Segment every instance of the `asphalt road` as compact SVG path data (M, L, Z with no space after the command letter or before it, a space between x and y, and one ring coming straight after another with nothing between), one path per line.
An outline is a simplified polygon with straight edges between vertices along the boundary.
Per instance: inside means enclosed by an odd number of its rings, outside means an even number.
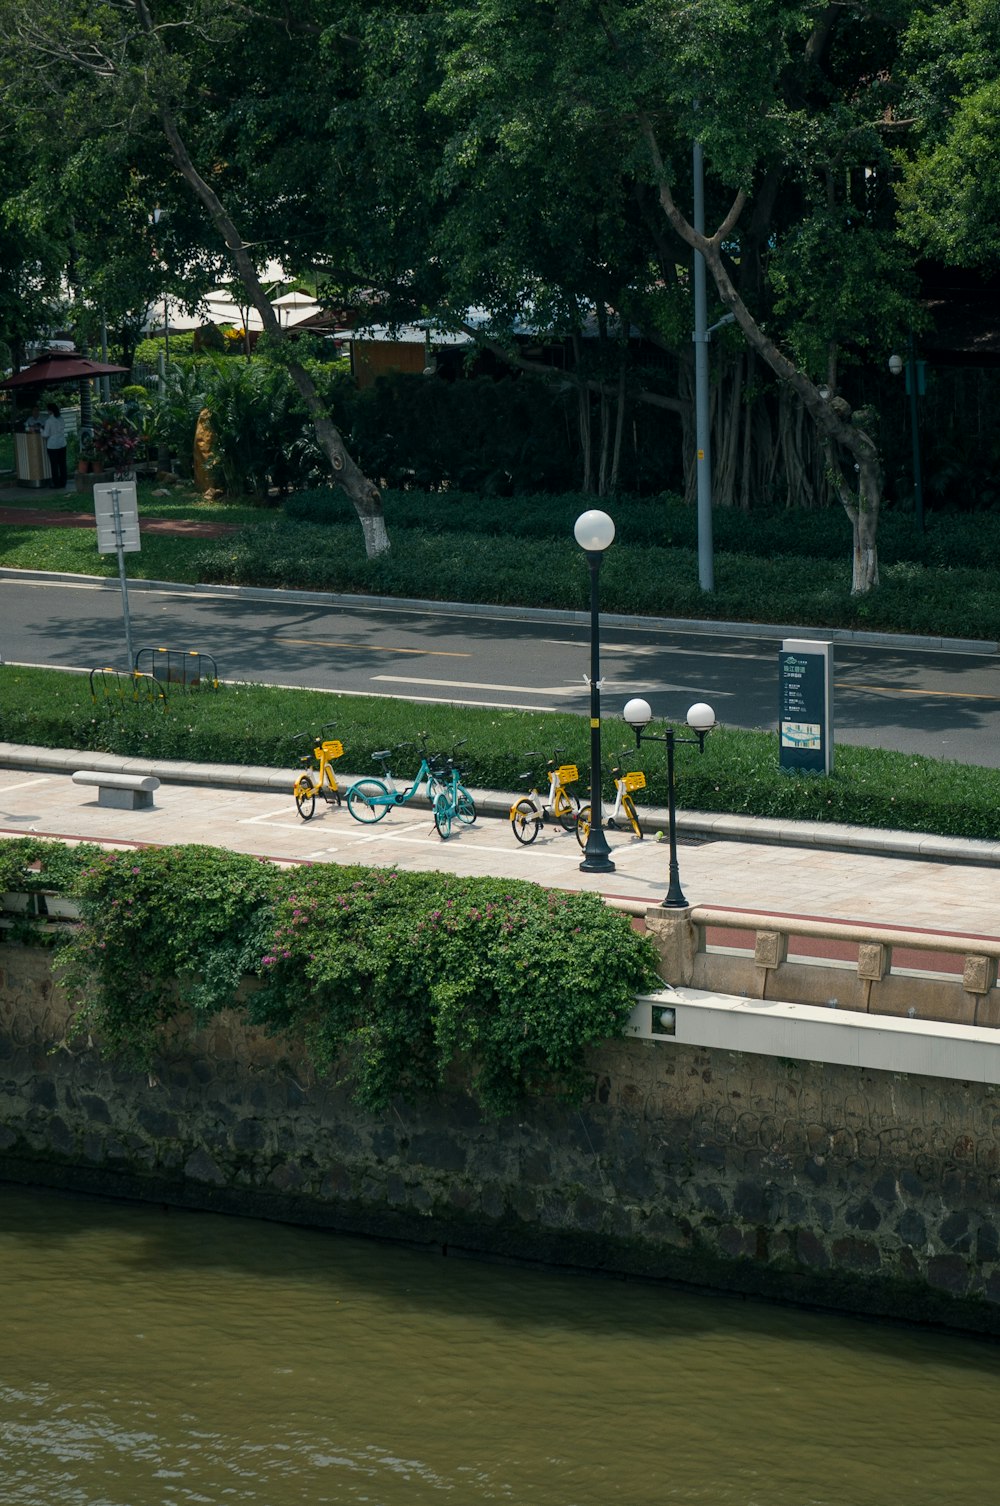
M312 605L291 599L263 601L132 588L130 594L133 646L200 650L215 655L220 677L438 702L584 712L588 709L589 630L586 626L422 609ZM836 738L841 742L883 747L1000 767L1000 676L994 655L837 644L834 661ZM656 715L681 718L692 701L708 700L722 723L751 728L776 727L778 641L746 634L606 627L601 631L604 717L618 714L628 698L642 694ZM2 579L0 583L0 657L8 662L87 669L126 662L120 591L72 583Z

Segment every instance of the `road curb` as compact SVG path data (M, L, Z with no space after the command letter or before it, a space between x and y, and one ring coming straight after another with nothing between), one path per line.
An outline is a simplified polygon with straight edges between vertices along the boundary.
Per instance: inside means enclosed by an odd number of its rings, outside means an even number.
M842 824L765 818L719 813L684 811L677 813L677 830L682 840L746 842L800 848L807 864L809 851L835 851L972 866L1000 867L1000 843L919 833L895 832ZM154 776L164 783L273 793L291 800L291 788L298 771L239 765L207 764L176 760L146 759L85 750L50 749L0 742L0 767L66 774L83 768ZM475 789L471 790L481 815L507 820L516 793ZM640 812L640 823L645 835L665 834L669 826L666 808L649 807ZM338 783L343 790L359 776L338 773ZM413 804L426 807L428 801L417 798Z
M303 604L524 621L533 621L588 627L590 612L489 604L445 602L412 598L207 584L195 584L129 579L129 592L144 591L262 602L289 601ZM873 647L897 647L988 656L1000 653L1000 645L995 641L861 631L840 628L638 616L602 612L602 625L616 628L723 636L742 636L778 640L789 637ZM93 589L121 590L118 579L0 567L0 579L67 582Z

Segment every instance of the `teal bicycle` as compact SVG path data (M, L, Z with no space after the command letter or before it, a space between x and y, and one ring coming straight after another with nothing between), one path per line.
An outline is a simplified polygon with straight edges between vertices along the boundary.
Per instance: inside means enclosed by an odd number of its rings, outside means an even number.
M412 782L401 790L396 787L389 765L394 753L390 750L382 750L372 754L373 760L382 763L382 778L371 777L359 779L347 790L346 801L349 814L361 823L370 824L382 820L392 808L408 805L422 790L433 810L436 796L444 789L443 771L438 760L426 752L427 733L421 733L418 739L421 746L421 764ZM396 753L414 745L408 744L397 748Z
M444 775L445 783L434 798L433 809L435 825L440 837L445 841L451 834L453 821L457 819L461 824L470 825L477 819L476 807L472 796L461 781L461 772L454 757L457 750L464 743L457 743L452 753L445 761Z

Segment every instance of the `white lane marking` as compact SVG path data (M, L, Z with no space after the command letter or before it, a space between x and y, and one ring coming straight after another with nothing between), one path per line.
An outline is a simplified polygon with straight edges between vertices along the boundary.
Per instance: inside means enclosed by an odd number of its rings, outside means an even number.
M37 778L19 781L12 784L4 784L0 785L0 793L4 794L10 791L45 784L50 782L49 776L42 778Z
M370 678L374 682L403 684L417 686L494 691L554 696L569 696L583 694L586 687L573 684L567 686L545 687L538 688L494 683L466 682L425 678L414 678L395 675L375 675Z
M387 645L377 645L355 642L318 639L279 638L275 641L292 645L317 646L358 650L369 652L377 652L420 655L421 656L472 657L471 652L434 650L423 648L411 648Z
M400 676L384 675L371 676L373 682L469 689L504 691L570 698L583 698L590 694L586 683L561 687L544 687L537 690L527 687L487 683L446 681L433 679L418 679ZM608 694L613 689L621 693L626 693L633 688L654 692L691 693L689 685L644 681L635 687L628 679L614 680L604 676L601 683L603 691ZM503 709L550 710L556 708L548 707L512 707L508 704ZM717 697L728 697L737 693L717 690L712 693ZM465 704L485 704L479 702Z
M666 641L659 645L651 645L606 643L602 638L600 646L602 652L621 653L639 656L674 655L744 660L763 662L773 659L773 653L746 653L719 651L703 649L687 649L676 647L670 642L667 630L665 630ZM554 646L579 648L586 650L589 646L588 639L582 638L577 640L543 639L538 641Z

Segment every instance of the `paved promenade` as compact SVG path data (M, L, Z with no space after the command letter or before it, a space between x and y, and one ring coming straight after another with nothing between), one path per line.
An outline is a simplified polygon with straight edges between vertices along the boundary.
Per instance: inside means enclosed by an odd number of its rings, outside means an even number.
M477 825L441 842L426 807L393 811L377 826L361 826L342 808L319 806L308 824L298 817L291 795L294 772L144 762L103 755L0 745L0 835L25 834L131 844L206 843L287 862L329 861L526 878L564 889L587 889L652 904L662 899L667 883L667 845L654 840L658 826L666 827L665 812L650 811L646 839L609 832L616 872L597 875L580 872L581 853L574 834L547 827L529 849L517 845L505 816L512 796L475 791L483 815ZM770 913L852 920L978 937L1000 937L1000 850L996 844L935 840L935 856L916 857L920 839L803 823L782 823L779 830L748 818L707 818L702 828L690 813L684 813L679 853L682 883L689 902ZM162 780L152 811L122 811L98 805L96 789L72 784L72 770L98 767L157 773ZM712 822L723 822L730 834L721 835Z

